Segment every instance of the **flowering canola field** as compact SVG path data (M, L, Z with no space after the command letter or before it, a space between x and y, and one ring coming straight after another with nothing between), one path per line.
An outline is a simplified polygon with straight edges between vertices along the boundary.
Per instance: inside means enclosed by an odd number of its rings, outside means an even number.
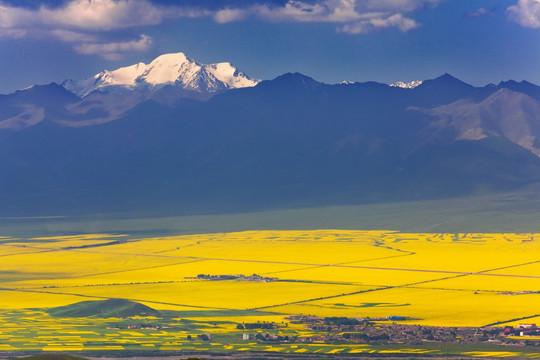
M45 316L37 310L68 305L82 301L121 298L135 301L159 310L187 311L194 321L212 312L213 319L224 321L273 321L297 314L375 318L396 317L405 323L438 326L482 326L492 324L516 324L527 318L534 320L540 313L540 234L452 234L406 233L390 231L313 230L309 231L254 231L144 238L138 238L122 234L91 234L23 239L2 237L0 243L0 312L0 324L6 325L7 318L16 329L12 314L29 312L31 318ZM239 275L237 279L215 280L210 276ZM80 334L76 335L71 347L81 349ZM166 340L171 348L179 338L173 336ZM0 349L9 349L8 344L3 344L0 335Z

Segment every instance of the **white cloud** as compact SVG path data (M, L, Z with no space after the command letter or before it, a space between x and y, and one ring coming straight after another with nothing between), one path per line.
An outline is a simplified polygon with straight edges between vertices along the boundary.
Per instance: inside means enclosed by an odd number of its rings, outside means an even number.
M509 7L507 9L508 16L510 20L515 22L525 27L536 28L540 28L540 0L519 0L517 4Z
M144 0L73 0L61 8L50 9L42 6L38 11L38 16L46 23L70 27L91 29L108 30L116 28L158 24L162 21L164 14L163 10Z
M371 32L378 29L384 28L395 27L404 32L417 28L421 25L413 19L404 17L400 14L395 14L386 18L382 17L375 17L371 19L359 21L351 24L347 24L336 30L341 33L352 34L362 34Z
M97 36L89 34L79 32L75 31L61 29L51 30L51 34L58 39L65 42L97 42L98 40Z
M382 28L396 28L403 32L411 30L421 26L415 20L405 16L401 13L414 11L427 5L436 5L441 0L322 0L314 3L297 0L290 0L283 6L257 5L241 9L228 8L217 12L213 18L220 23L239 21L249 17L259 18L265 21L278 22L324 22L346 24L339 28L338 32L353 34L367 33Z
M213 17L214 19L217 23L225 23L238 21L243 20L247 15L248 17L248 12L243 9L234 9L226 8L216 12Z
M415 20L408 18L404 17L400 14L395 14L391 16L386 18L375 18L370 20L370 23L374 26L372 27L378 28L397 27L400 31L405 32L419 27L419 24Z
M73 44L75 50L81 54L100 54L109 58L116 57L125 52L149 48L150 38L143 36L136 41L118 42L111 41L111 32L118 29L133 28L157 25L168 19L178 19L188 17L208 17L219 23L242 21L248 18L253 18L270 22L324 22L340 24L339 33L359 34L385 28L395 28L403 32L411 30L421 26L413 19L405 16L405 14L444 0L289 0L283 5L256 4L238 7L232 6L216 10L205 9L203 5L192 2L195 6L162 5L158 5L148 0L67 0L62 6L52 7L45 5L35 8L27 8L9 5L0 1L0 38L16 38L27 37L50 38ZM519 9L533 2L537 4L540 0L519 0ZM117 51L102 51L112 47L118 47Z
M0 3L0 28L7 29L13 29L18 28L26 24L32 24L36 20L33 11L22 8L13 7Z
M110 30L160 24L164 19L185 16L200 16L202 12L157 6L146 0L72 0L59 7L52 8L44 5L38 8L32 9L7 5L0 1L0 37L9 37L14 38L21 37L50 38L73 44L75 51L80 54L97 55L110 59L117 59L123 54L134 51L143 51L148 49L152 42L150 37L142 34L138 40L122 42L111 42Z
M158 7L145 0L72 0L61 7L53 8L42 6L36 9L29 9L7 5L0 3L0 28L50 27L57 28L85 29L106 30L136 26L157 24L170 14L165 7Z
M274 21L293 21L306 22L323 21L327 20L332 10L322 4L308 4L301 1L291 0L283 7L275 8L271 8L267 6L261 6L257 8L256 15L264 19Z
M333 22L340 23L358 20L373 16L374 12L363 13L357 11L356 6L357 0L327 0L317 3L308 3L296 0L289 0L285 5L281 7L265 5L255 5L242 10L242 18L238 19L231 17L230 21L237 21L249 16L272 22ZM380 15L382 13L375 13Z
M406 12L411 12L417 10L426 6L427 5L435 5L442 1L440 0L362 0L358 1L359 7L369 10L374 11Z
M471 18L475 18L487 15L493 15L493 11L489 10L485 8L482 7L475 10L467 12L465 15L465 17Z
M21 29L6 29L0 28L0 39L5 38L9 38L14 39L21 38L25 37L27 33L25 30Z
M89 55L97 55L109 60L118 60L126 53L132 52L134 51L141 52L149 49L152 44L152 38L143 34L138 41L136 40L124 42L98 43L83 43L75 46L75 51L80 54Z

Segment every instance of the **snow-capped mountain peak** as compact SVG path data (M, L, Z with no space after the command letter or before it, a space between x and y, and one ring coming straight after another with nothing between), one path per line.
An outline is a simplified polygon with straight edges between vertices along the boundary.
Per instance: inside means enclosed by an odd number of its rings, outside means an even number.
M408 83L407 83L400 81L391 84L388 86L395 87L406 88L411 89L416 87L422 84L424 82L421 80L415 80Z
M180 78L184 79L188 79L194 76L201 69L201 65L197 64L194 60L188 58L182 53L176 53L172 54L165 54L158 57L151 62L146 68L142 75L136 79L140 81L144 79L145 82L153 86L157 86L161 84L174 83Z
M181 52L161 55L148 64L140 63L124 67L111 71L105 70L94 76L80 81L66 80L62 84L65 88L82 97L87 95L96 90L118 91L133 90L140 90L151 91L156 90L166 85L173 85L183 89L199 93L214 93L229 89L255 86L260 80L251 79L228 62L206 65L198 63Z

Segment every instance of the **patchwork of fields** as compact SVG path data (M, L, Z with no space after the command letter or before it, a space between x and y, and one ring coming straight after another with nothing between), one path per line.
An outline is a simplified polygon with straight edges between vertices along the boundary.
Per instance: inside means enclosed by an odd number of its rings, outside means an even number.
M287 344L264 345L242 339L242 331L235 329L238 323L264 321L287 323L286 316L298 314L347 317L393 318L405 323L435 326L479 326L540 321L540 234L425 234L384 231L315 230L311 231L255 231L147 238L139 238L117 234L92 234L22 239L0 236L0 351L31 350L153 349L168 350L260 350L292 352L357 352L386 351L369 345L314 346ZM92 317L83 319L56 318L46 313L47 309L89 300L102 300L110 298L128 299L161 311L176 311L179 317L155 328L127 332L110 325L117 320ZM213 341L200 343L186 340L187 335L211 333ZM298 325L280 329L282 335L305 335L306 330ZM240 277L224 280L211 277L236 274ZM540 354L529 354L530 359Z

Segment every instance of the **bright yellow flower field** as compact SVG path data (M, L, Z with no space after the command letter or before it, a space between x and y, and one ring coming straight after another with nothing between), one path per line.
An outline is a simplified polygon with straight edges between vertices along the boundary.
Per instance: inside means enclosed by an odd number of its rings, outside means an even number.
M412 318L406 322L430 325L479 326L537 315L540 301L540 234L419 234L388 231L316 230L312 231L255 231L175 236L139 239L120 234L94 234L26 239L4 238L0 246L0 309L42 308L59 306L85 300L112 298L124 298L142 302L154 308L177 310L194 309L261 310L282 316L301 313L325 316L376 317L398 316ZM219 275L260 275L267 280L243 279L213 281L196 278L198 274Z

